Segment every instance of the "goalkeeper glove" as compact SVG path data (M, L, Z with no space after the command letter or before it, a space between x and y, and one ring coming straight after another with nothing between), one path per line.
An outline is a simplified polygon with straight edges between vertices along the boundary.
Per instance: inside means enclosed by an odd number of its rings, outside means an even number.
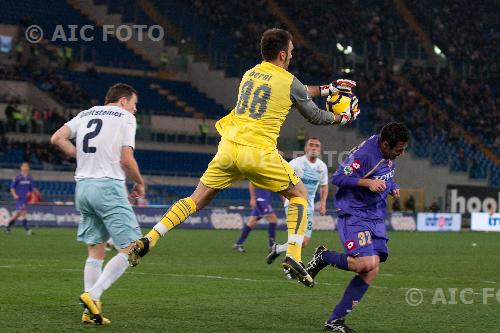
M356 87L356 82L352 80L344 79L339 79L335 81L336 87L340 92L351 94L352 92L352 88Z
M358 104L358 100L356 96L353 96L353 97L349 110L341 113L338 115L341 117L339 123L341 125L345 125L350 123L354 121L358 116L360 112L360 110Z
M355 95L351 103L351 113L352 117L351 118L351 122L355 120L358 116L360 112L359 106L358 99Z
M325 85L319 86L320 91L320 95L324 97L324 96L335 95L339 93L340 92L352 94L352 88L356 87L356 82L352 80L344 79L339 79L334 82L329 84L330 85Z
M330 85L325 85L319 86L320 92L320 96L325 97L323 96L335 95L339 93L339 89L336 88L333 83L328 84Z
M352 120L350 112L345 112L345 111L340 114L338 114L340 117L340 119L338 123L340 125L344 125L348 124L352 122Z

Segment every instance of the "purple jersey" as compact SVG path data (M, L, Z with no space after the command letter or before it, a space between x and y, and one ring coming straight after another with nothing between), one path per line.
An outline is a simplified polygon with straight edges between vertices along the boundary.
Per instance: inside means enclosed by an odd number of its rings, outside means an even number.
M19 197L18 201L27 201L28 193L33 191L33 178L29 174L26 176L21 175L23 174L18 174L13 180L11 184L10 188L15 190L16 193Z
M332 177L332 181L338 188L335 203L340 215L347 214L368 220L379 220L384 218L386 214L387 196L390 191L399 188L393 178L395 174L396 165L395 161L384 158L379 146L379 135L374 135L356 147L350 152L349 156L339 167ZM386 190L381 193L371 192L368 188L356 186L360 178L377 179L383 179L386 183Z
M271 192L267 190L256 188L255 192L256 196L256 205L254 209L252 211L251 216L253 216L262 217L273 213L273 210L270 204L271 194Z
M262 189L256 188L255 192L257 201L264 201L268 203L270 203L271 193L270 191Z

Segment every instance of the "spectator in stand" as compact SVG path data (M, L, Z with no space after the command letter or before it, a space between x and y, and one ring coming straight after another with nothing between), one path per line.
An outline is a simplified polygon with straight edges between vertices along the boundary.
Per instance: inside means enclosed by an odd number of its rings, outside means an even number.
M38 188L34 188L32 192L29 194L28 199L28 203L30 204L34 204L42 202L42 198L41 193Z
M7 129L8 131L12 131L15 130L16 117L15 114L17 111L15 107L16 106L11 103L9 103L6 108L5 111L6 116L7 120Z
M429 211L435 213L439 212L440 210L440 208L436 201L433 201L429 207Z
M401 207L400 200L397 200L395 199L392 205L392 210L395 212L399 212L401 211Z
M203 144L207 143L206 142L208 131L208 125L205 117L203 117L199 125L200 136L199 139L199 143Z
M168 54L166 49L164 49L160 54L160 69L166 71L164 70L168 70L169 66L169 61Z
M415 212L415 197L414 199L413 195L410 195L408 199L405 202L405 209L406 211L410 211Z
M32 112L32 125L33 133L43 133L43 128L42 111L38 108L34 108Z
M457 153L457 157L459 165L459 171L467 171L468 163L467 165L467 160L464 149L462 148L460 148Z
M304 127L302 127L297 130L296 139L297 137L297 143L299 147L299 149L303 149L303 148L305 144L307 134Z
M16 58L16 62L19 63L21 62L24 50L24 47L22 42L18 40L14 47L15 56Z

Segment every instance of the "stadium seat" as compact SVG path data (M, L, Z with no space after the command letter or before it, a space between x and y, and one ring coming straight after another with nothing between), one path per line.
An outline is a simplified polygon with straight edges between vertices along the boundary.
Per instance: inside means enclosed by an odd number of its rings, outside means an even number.
M75 25L82 27L86 25L90 25L94 26L94 34L97 36L103 36L102 28L77 11L64 0L55 0L50 2L50 11L47 11L47 5L44 1L28 0L23 1L7 1L2 3L2 7L0 11L0 22L9 24L18 25L21 21L27 17L31 18L32 23L40 26L45 33L45 37L50 40L54 33L56 24L66 27L66 32L69 36L69 25ZM83 61L95 61L96 65L104 66L143 69L150 69L150 64L137 55L116 39L110 36L106 42L101 38L95 38L91 44L80 39L73 41L63 41L61 37L50 41L57 46L73 48L73 57L77 57L81 54L85 55Z
M152 86L157 85L168 90L170 94L185 102L190 106L194 107L197 112L203 113L209 118L219 118L227 113L223 106L198 91L190 84L186 82L182 82L154 79L147 77L123 76L111 74L100 73L96 76L90 76L84 72L68 71L62 71L63 76L68 80L77 83L84 90L88 92L91 97L102 102L103 97L110 86L117 82L123 82L132 85L136 90L140 92L138 110L145 110L149 113L178 116L191 116L191 114L186 112L173 101L168 100L165 96L161 96L157 91L152 89Z
M181 198L191 195L195 188L194 186L178 186L151 184L147 190L147 198L150 204L155 205L167 205ZM75 188L76 182L46 181L35 181L35 185L40 191L42 195L43 201L64 201L62 202L74 201ZM240 205L247 206L249 201L249 194L247 189L237 188L229 188L219 193L219 194L212 205L224 207L230 205ZM0 180L0 200L8 202L13 200L8 190L10 186L11 180L5 179ZM282 204L277 195L273 197L273 203L276 207Z

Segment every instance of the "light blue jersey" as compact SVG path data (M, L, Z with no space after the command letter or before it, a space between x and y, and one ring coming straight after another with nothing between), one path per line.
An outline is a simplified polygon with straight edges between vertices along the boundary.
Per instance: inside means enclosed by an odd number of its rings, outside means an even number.
M297 175L303 181L308 193L308 199L307 216L308 222L305 235L310 238L312 232L315 200L317 190L320 185L328 185L328 170L326 164L318 158L314 163L310 162L305 155L304 155L290 161L289 163L292 167ZM285 207L288 207L288 199L285 203Z
M305 186L308 192L308 211L314 211L314 204L317 190L319 185L328 185L328 172L326 164L320 159L316 159L315 163L310 162L305 155L304 155L290 161L290 164L295 171L296 175L301 179Z

